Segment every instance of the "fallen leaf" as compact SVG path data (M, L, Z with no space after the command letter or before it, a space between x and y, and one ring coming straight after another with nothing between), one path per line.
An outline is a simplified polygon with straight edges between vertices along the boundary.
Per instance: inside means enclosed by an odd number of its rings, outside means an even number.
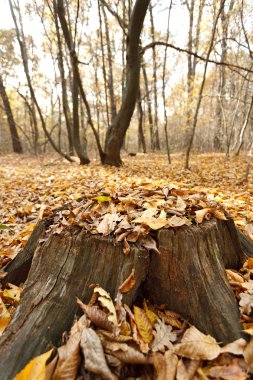
M141 337L145 343L149 343L152 341L153 337L153 332L152 325L145 312L145 311L140 308L136 306L134 306L134 312L135 322L137 326L138 331Z
M149 235L147 236L146 237L141 239L140 242L141 246L142 246L147 249L147 250L156 252L156 253L160 254L159 250L158 250L156 241Z
M133 287L134 286L136 281L135 280L135 268L133 268L130 274L124 282L120 285L119 290L122 293L126 293L130 291Z
M84 363L85 369L100 376L106 380L117 380L117 376L114 375L109 368L106 361L102 345L100 340L98 336L94 330L90 328L85 328L82 333L81 340L81 347L85 358Z
M102 306L108 310L108 320L114 324L115 325L117 325L117 317L115 308L111 298L108 292L106 292L103 288L99 287L95 287L94 289L94 293L96 293L100 296L98 296L98 300Z
M202 223L205 217L209 212L210 214L211 209L209 208L205 208L200 210L195 211L196 217L196 222L198 223Z
M114 214L105 214L102 220L97 227L97 232L102 234L105 236L109 235L112 231L114 231L116 225L118 221L120 221L122 217L119 214L115 213L117 214L112 213Z
M225 380L245 380L249 377L248 376L247 372L236 363L232 363L228 365L219 366L215 366L209 369L206 373L209 377L217 379L218 378Z
M154 326L154 339L151 345L151 348L153 352L158 352L156 351L165 352L166 348L168 349L172 349L173 347L172 343L170 343L175 341L177 337L175 333L172 332L172 327L165 324L162 320L158 319Z
M58 349L58 356L59 356L56 368L52 378L52 380L75 380L78 370L79 365L81 361L80 348L80 344L81 336L83 329L87 327L88 323L87 318L84 314L75 324L72 328L70 336L66 344L62 346Z
M172 217L168 219L168 225L171 227L179 227L184 225L189 224L189 222L185 217L181 217L174 215Z
M52 349L47 352L41 355L36 357L29 362L24 368L22 371L17 374L13 380L44 380L46 375L46 363L50 356L53 350L54 349Z
M142 353L135 347L129 344L122 343L112 342L106 340L102 342L106 352L109 353L117 358L121 361L125 363L134 364L150 364L150 358Z
M123 252L125 255L129 255L130 251L130 246L127 241L126 236L124 239L123 248Z
M243 355L244 350L247 344L246 340L240 338L235 341L227 344L223 347L221 349L221 353L230 353L234 355Z
M179 343L174 346L174 350L176 354L195 360L201 359L204 360L213 360L219 355L221 350L220 347L214 338L209 335L202 334L196 327L192 326L188 329L187 329L180 343Z
M2 300L0 296L0 336L1 336L4 330L5 330L9 323L11 319L11 318L10 314Z
M240 293L240 299L239 303L241 312L243 314L251 315L253 308L253 291L250 292Z
M96 326L109 331L113 331L113 324L109 321L106 313L99 309L99 307L86 305L84 304L77 298L77 302L81 308L87 316Z

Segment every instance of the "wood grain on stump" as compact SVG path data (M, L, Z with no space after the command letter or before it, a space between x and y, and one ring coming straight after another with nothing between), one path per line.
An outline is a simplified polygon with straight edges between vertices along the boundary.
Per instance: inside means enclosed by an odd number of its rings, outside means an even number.
M226 277L225 268L240 268L244 257L233 221L217 221L213 219L198 226L188 226L175 229L161 230L155 236L161 255L149 252L137 244L131 246L131 250L129 256L123 255L123 243L115 244L112 238L99 235L91 235L79 227L68 227L58 235L51 234L46 241L39 243L41 237L45 237L45 229L53 220L48 218L38 224L23 252L23 262L18 256L9 267L9 279L15 271L16 276L19 266L21 271L25 263L26 273L31 262L31 266L23 291L20 304L12 321L0 339L0 366L1 380L11 380L33 357L42 353L54 345L59 345L63 331L69 330L77 312L76 296L88 303L92 292L88 285L97 283L111 294L112 299L116 296L118 288L135 267L136 284L124 298L124 302L131 305L140 289L154 303L166 303L170 309L178 312L201 330L212 335L220 342L229 342L238 338L241 332L238 307Z

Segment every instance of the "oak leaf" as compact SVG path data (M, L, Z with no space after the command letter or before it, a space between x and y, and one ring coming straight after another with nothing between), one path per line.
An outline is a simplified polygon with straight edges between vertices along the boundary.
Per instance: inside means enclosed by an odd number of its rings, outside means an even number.
M168 325L165 324L162 320L158 319L154 326L154 339L151 345L151 348L153 352L159 351L161 352L165 352L166 348L170 349L174 348L171 342L175 341L177 337L175 333L172 332L172 327Z

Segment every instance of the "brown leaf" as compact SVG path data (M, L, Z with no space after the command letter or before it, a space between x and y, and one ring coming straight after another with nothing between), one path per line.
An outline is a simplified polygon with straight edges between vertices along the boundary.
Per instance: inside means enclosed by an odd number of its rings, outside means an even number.
M90 328L87 328L83 330L81 338L81 347L83 352L84 358L84 363L85 369L100 376L104 379L109 380L115 380L118 378L111 371L108 366L105 357L102 344L98 336L95 331Z
M83 304L77 297L77 302L81 308L88 317L96 326L109 331L113 331L113 324L109 321L106 313L101 310L96 306L91 306Z
M165 352L164 357L166 365L166 375L164 379L169 380L174 380L176 373L178 361L178 357L171 351L169 350Z
M189 220L184 217L181 217L174 215L172 217L168 219L168 225L171 227L179 227L184 225L189 224Z
M251 315L253 308L253 291L248 291L250 292L240 293L240 298L241 298L239 303L241 312L243 314Z
M124 239L123 248L123 252L125 255L129 255L130 251L130 246L127 241L126 236Z
M133 268L130 274L124 282L120 285L119 290L122 293L126 293L132 289L135 284L135 268Z
M253 336L251 336L251 338L244 351L244 358L246 362L250 367L250 368L253 373Z
M239 339L233 342L229 343L223 347L221 349L221 353L230 353L234 355L243 355L244 350L247 344L246 340L239 338Z
M160 254L159 250L158 250L156 241L149 235L145 237L140 240L140 244L145 248L150 251L153 251L159 254Z
M105 214L102 220L97 227L97 232L103 234L103 236L106 236L110 234L115 229L117 222L121 220L122 218L119 214L115 213L111 213L113 214Z
M205 217L209 212L210 214L211 209L209 208L203 208L205 209L198 210L195 212L196 216L196 222L198 223L202 223Z
M209 335L202 334L196 327L192 326L186 330L182 339L181 343L179 343L174 346L174 350L178 355L186 357L190 359L196 360L200 359L205 360L212 360L216 358L220 353L220 347L214 338Z
M101 342L105 348L105 351L109 353L125 363L134 364L149 364L150 362L150 358L142 353L135 347L129 344L112 342L105 340Z
M245 370L239 366L236 362L234 362L228 365L219 366L215 366L211 368L206 372L208 376L215 379L220 378L224 380L245 380L249 377L248 376Z
M186 368L182 359L180 359L177 364L177 367L176 380L191 380L188 373Z
M88 323L86 315L85 315L80 318L78 322L72 327L70 336L66 344L58 349L58 353L59 357L58 361L52 380L75 380L78 370L79 365L81 361L80 348L80 341L83 329L87 327Z
M179 211L185 211L186 207L186 204L184 200L179 196L177 198L176 206L176 210Z

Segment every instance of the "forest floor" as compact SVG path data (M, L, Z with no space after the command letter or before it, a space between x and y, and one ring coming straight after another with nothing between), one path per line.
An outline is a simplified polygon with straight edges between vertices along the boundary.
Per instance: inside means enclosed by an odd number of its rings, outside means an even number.
M144 186L150 189L157 187L172 186L207 194L209 201L221 203L225 209L233 218L236 224L248 236L253 240L253 167L245 180L248 162L248 157L233 157L226 161L223 154L203 154L193 155L191 159L191 170L184 170L184 157L180 155L172 155L172 165L168 164L166 156L159 154L140 154L134 157L123 156L124 165L119 168L102 166L94 160L89 166L80 166L76 163L71 164L54 155L34 157L26 155L20 156L11 154L1 156L0 175L0 268L14 258L27 241L38 220L51 214L64 204L75 200L83 196L88 192L102 191L108 196L115 191L119 185L128 187ZM232 355L236 351L242 353L242 342L236 348L221 355L214 361L205 366L200 364L201 356L186 356L189 362L176 362L179 380L181 372L195 372L198 379L218 378L225 379L247 379L249 369L242 357ZM244 279L239 273L232 279L233 283L251 280L253 262L249 263L247 275ZM247 328L252 335L253 324L249 316ZM1 322L1 309L2 305L0 297L0 335L5 326ZM163 378L161 373L156 362L157 377Z

